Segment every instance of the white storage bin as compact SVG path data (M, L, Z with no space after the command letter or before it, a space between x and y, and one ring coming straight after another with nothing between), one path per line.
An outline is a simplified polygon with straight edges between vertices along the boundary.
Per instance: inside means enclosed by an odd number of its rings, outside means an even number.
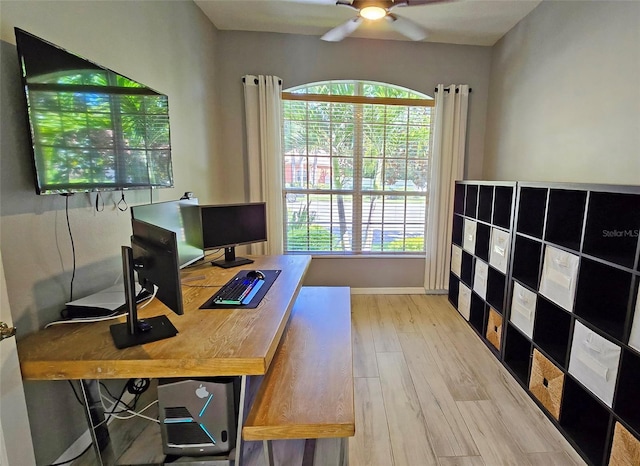
M472 254L475 254L476 231L477 227L476 222L468 219L464 219L464 226L463 230L464 234L463 241L463 249L467 251Z
M569 372L607 405L611 407L615 389L616 380L621 352L621 348L600 335L592 331L576 320L571 350Z
M484 300L486 300L487 279L488 275L488 264L487 264L480 260L476 260L475 271L473 285L473 290Z
M629 340L629 345L639 351L640 351L640 288L636 300L635 312L634 314L631 333Z
M547 245L545 250L542 275L539 289L540 293L555 303L567 310L572 312L574 299L577 283L577 273L579 261L579 257L575 255Z
M458 311L468 322L470 314L471 290L466 286L462 283L459 284L458 305Z
M513 291L511 312L510 315L510 320L514 326L515 326L531 339L533 335L537 294L525 288L515 281Z
M509 256L509 233L505 231L496 228L492 228L491 234L490 249L489 262L493 267L506 274Z
M456 245L452 245L451 262L451 270L456 276L461 277L462 249Z

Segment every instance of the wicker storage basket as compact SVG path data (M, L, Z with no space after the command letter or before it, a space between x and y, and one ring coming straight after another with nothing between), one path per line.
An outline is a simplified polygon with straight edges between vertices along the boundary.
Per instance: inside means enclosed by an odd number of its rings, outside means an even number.
M616 422L614 431L613 442L608 465L611 466L635 466L640 465L640 440L636 438L623 426L620 423Z
M498 312L491 308L489 314L486 332L486 338L499 352L501 347L502 321L502 316Z
M558 421L559 417L564 383L564 375L562 371L546 358L536 349L533 350L533 360L529 384L529 388L531 392L542 404L553 417Z

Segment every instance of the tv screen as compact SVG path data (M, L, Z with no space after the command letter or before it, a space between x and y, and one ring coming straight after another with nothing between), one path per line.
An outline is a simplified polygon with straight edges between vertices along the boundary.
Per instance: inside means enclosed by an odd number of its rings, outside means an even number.
M169 187L173 186L169 124L168 97L144 85L78 56L20 29L15 28L16 41L26 101L37 194L47 194Z

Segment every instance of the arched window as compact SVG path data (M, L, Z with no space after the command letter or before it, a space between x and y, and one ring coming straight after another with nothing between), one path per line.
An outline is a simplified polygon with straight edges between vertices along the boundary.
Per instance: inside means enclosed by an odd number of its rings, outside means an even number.
M425 224L428 202L429 152L433 99L420 93L389 84L361 81L330 81L295 87L283 93L283 182L283 195L285 199L285 251L345 254L392 254L425 253Z

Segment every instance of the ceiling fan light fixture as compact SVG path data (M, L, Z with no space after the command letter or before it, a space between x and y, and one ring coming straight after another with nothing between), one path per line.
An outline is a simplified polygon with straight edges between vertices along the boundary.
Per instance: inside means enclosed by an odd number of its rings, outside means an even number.
M385 8L378 6L366 6L360 9L360 16L366 19L371 20L378 20L386 16L387 12Z

